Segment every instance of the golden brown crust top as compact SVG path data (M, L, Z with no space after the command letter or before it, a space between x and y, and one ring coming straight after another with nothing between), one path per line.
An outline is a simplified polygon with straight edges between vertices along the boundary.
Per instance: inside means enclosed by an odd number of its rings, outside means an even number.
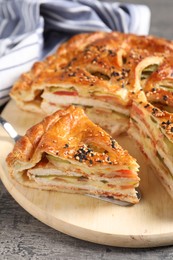
M115 99L115 103L127 105L131 105L131 92L138 91L140 87L140 78L142 70L147 66L157 63L160 69L160 75L162 75L162 71L166 65L168 56L172 55L173 51L173 42L151 36L139 36L131 34L125 34L117 32L113 32L109 33L105 32L97 32L95 33L81 34L73 37L59 48L54 54L47 58L44 61L35 63L30 72L23 74L13 87L11 91L11 95L15 100L32 101L37 97L45 87L56 86L63 86L67 88L70 86L75 86L79 94L84 92L91 96L97 91L111 95L116 97L117 91L122 88L127 89L128 93L126 100L119 100ZM154 81L156 78L150 78Z
M43 121L30 128L22 138L16 143L12 152L7 156L7 163L9 167L15 167L15 163L38 162L45 153L61 158L61 159L74 160L80 163L83 163L91 167L98 165L127 165L136 167L136 161L129 155L127 151L122 149L114 139L113 139L103 130L90 121L81 108L76 108L72 106L64 110L60 110L51 115L46 117Z

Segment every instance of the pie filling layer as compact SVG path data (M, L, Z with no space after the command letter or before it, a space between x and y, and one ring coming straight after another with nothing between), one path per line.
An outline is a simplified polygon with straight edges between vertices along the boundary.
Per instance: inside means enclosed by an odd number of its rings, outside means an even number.
M138 104L133 104L133 108L131 118L130 127L128 132L137 142L152 164L156 170L159 178L164 184L172 197L173 185L173 159L172 155L173 145L171 141L164 133L161 128L157 119L144 108Z

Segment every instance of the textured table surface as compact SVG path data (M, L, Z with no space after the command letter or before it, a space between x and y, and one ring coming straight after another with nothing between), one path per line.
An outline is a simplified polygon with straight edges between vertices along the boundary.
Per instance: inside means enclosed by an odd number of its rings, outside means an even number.
M107 259L127 259L131 260L146 259L154 260L159 259L165 259L163 260L173 259L173 246L147 249L137 249L119 248L99 245L76 239L63 234L45 225L34 218L30 215L16 203L3 186L0 181L0 260L13 259L57 259L61 260L70 259L100 260ZM141 1L133 0L132 3L140 3L147 4L151 9L152 14L151 19L151 28L150 33L156 35L164 37L169 39L173 39L173 0L145 0ZM131 2L127 0L118 2Z

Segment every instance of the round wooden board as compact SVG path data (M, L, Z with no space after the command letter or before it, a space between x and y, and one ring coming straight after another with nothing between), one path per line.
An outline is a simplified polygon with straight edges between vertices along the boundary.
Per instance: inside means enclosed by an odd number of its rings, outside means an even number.
M7 171L5 160L7 155L12 148L13 144L5 131L1 127L0 132L0 176L3 183L9 192L22 207L35 217L46 224L62 232L75 237L92 242L114 246L129 247L150 247L168 245L173 244L173 202L169 197L153 173L145 157L141 154L139 150L132 140L125 136L117 138L118 142L124 147L128 149L131 154L136 157L141 167L140 174L141 181L140 188L142 195L142 199L139 204L131 207L123 207L115 205L95 199L80 195L36 190L24 187L14 182L10 177ZM41 120L41 117L19 110L11 100L3 112L2 115L13 124L16 129L20 134L24 134L25 130L37 122Z

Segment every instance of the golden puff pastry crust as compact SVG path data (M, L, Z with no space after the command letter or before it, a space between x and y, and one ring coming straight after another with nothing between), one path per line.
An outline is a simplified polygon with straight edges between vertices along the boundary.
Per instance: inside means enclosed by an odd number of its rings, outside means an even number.
M135 161L109 134L89 120L81 108L76 108L72 106L64 110L60 110L51 115L44 118L44 120L30 128L23 137L17 141L12 152L7 156L7 162L10 167L14 167L19 162L34 162L41 158L42 154L47 153L65 159L70 159L78 161L92 167L99 163L99 165L126 165L130 166L137 165ZM90 149L87 146L94 148Z
M102 129L89 120L82 109L71 106L64 110L60 110L51 115L44 118L44 120L30 128L23 137L17 141L12 152L8 156L6 160L11 176L20 183L26 186L34 188L67 192L94 194L105 196L113 196L114 198L135 203L140 202L137 197L135 187L139 186L139 178L137 173L139 167L135 159L131 156L108 134Z
M152 79L152 71L147 69L155 64L154 70L160 71L167 63L167 59L173 52L173 42L152 36L139 36L131 34L125 34L117 32L95 32L97 33L80 34L73 37L68 41L60 46L60 48L52 55L48 57L43 61L35 63L32 68L28 73L24 73L14 85L10 94L12 98L16 100L20 107L29 110L37 112L43 112L41 108L41 104L44 98L44 92L53 86L67 89L74 87L80 97L87 97L104 101L120 107L124 107L128 109L132 102L133 98L133 93L139 91L142 86L145 89L146 78L148 80ZM147 93L149 82L146 86ZM148 99L153 98L148 94ZM106 97L109 96L109 101Z

